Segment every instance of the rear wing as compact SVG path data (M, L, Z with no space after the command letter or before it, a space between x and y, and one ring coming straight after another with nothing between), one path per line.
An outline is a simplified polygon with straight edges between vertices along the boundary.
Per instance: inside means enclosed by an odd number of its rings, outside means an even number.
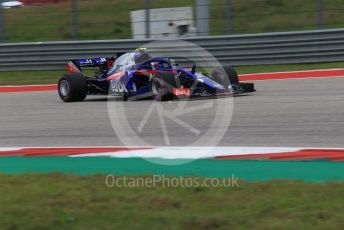
M103 57L96 57L98 58L86 59L74 59L67 63L67 68L68 72L72 73L77 72L82 72L82 68L87 67L102 67L107 64L108 59Z

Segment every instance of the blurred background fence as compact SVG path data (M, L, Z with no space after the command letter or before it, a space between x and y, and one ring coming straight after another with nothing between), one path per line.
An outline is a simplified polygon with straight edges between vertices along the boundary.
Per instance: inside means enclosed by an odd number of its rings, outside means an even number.
M344 61L344 29L332 29L328 30L320 30L297 32L270 33L246 35L235 35L196 37L187 40L205 49L215 56L219 62L225 65L239 66L250 65L291 64L329 62ZM54 42L20 43L14 43L0 44L0 71L39 70L53 70L64 69L67 61L71 59L113 56L116 52L129 51L141 46L149 47L152 40L131 40L109 40ZM205 53L200 57L195 57L191 51L202 51L202 48L194 48L187 45L175 45L168 40L160 40L158 45L148 49L155 56L164 56L174 58L183 66L192 66L190 60L197 61L201 66L206 67L212 62L213 58ZM165 45L161 43L165 41Z
M344 28L344 0L77 0L61 0L54 3L25 5L19 8L0 9L0 41L8 43L15 42L53 41L82 40L113 39L123 39L132 38L130 11L145 9L191 6L194 12L195 24L197 28L197 19L209 23L209 35L227 35L306 30L337 28ZM200 15L199 8L208 9L208 14Z

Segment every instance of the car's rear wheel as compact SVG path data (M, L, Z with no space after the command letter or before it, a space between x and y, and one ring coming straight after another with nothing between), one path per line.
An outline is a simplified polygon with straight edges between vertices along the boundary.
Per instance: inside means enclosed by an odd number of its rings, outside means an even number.
M176 80L174 74L167 72L161 72L152 77L151 82L150 81L151 88L153 95L153 99L157 100L158 101L165 101L173 99L174 95L173 94L173 88L176 88L177 86Z
M87 94L87 84L86 80L83 75L76 73L72 73L74 74L66 74L61 77L58 83L58 93L61 99L66 102L73 102L82 101L86 98Z

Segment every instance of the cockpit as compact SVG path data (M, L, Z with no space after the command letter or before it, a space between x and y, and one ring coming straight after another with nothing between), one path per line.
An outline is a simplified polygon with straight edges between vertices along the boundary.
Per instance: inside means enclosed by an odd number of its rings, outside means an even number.
M117 58L112 65L109 70L108 73L110 75L114 74L118 72L127 71L134 69L135 65L137 65L143 63L148 60L152 58L148 53L142 52L128 52L130 53L126 53Z

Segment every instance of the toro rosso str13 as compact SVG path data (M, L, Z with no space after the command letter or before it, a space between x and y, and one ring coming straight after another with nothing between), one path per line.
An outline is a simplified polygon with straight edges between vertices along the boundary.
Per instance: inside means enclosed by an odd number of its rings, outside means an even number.
M123 100L147 98L151 98L159 101L170 100L174 98L206 97L241 94L255 91L253 83L240 83L236 71L231 68L215 68L209 76L196 71L196 65L188 69L175 67L169 58L157 57L153 57L147 53L144 49L139 49L135 51L126 53L119 53L116 57L106 58L79 59L70 61L67 65L68 73L63 75L58 82L58 92L61 99L66 102L83 101L87 95L108 95L121 96ZM97 70L94 76L85 76L82 70L85 67L96 67Z

